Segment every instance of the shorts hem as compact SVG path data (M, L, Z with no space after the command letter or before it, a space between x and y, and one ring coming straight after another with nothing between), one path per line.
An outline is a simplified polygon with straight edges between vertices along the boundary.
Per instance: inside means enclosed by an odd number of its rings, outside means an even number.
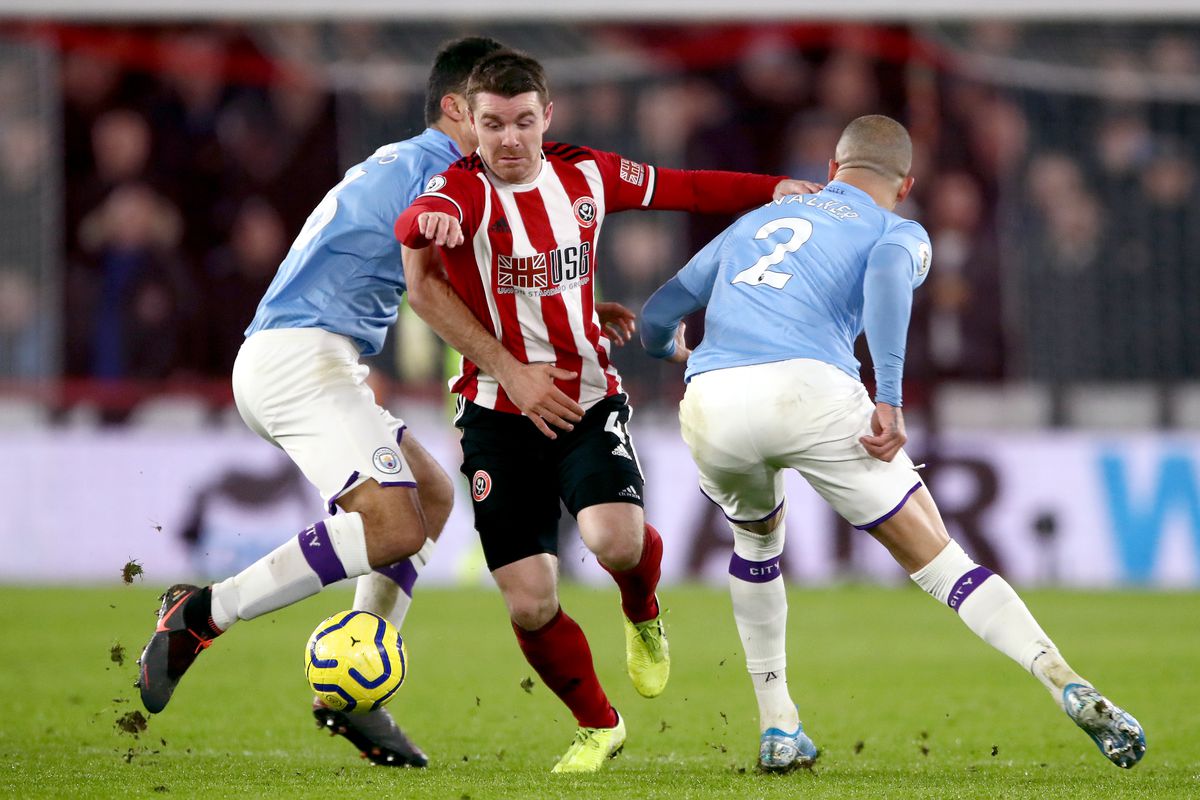
M332 516L336 514L338 509L336 501L349 490L356 485L360 477L364 477L358 470L354 470L341 488L333 495L329 499L327 506L328 513Z
M886 513L873 521L859 525L852 526L859 530L868 530L881 524L889 519L901 510L913 494L924 485L920 480L914 486L909 489L896 506Z
M761 518L749 520L738 520L728 515L722 505L706 493L703 488L699 488L700 493L711 503L717 506L721 511L723 515L729 522L740 525L753 524L767 521L777 515L782 509L787 500L781 500L777 506L770 512Z

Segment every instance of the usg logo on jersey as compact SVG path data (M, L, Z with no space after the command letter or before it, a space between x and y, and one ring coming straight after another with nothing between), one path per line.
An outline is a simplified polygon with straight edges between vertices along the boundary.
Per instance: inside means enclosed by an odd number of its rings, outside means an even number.
M471 481L472 495L473 499L477 502L481 502L487 498L490 493L492 482L489 474L483 470L477 470L474 474Z
M447 182L445 177L441 175L434 175L427 183L424 191L427 193L430 192L435 192L443 188Z
M931 248L929 244L923 242L918 245L918 258L919 262L917 272L918 277L924 275L929 271L931 263Z
M381 471L388 474L395 474L401 471L401 463L396 451L389 447L381 447L376 450L373 455L373 464Z
M573 208L574 215L579 225L585 228L590 228L595 222L597 214L597 208L594 200L590 197L582 197L575 201Z

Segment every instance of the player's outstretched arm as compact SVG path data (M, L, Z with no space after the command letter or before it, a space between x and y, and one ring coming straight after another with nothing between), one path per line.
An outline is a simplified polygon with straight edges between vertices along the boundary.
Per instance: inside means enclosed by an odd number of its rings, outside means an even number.
M663 210L680 210L701 213L733 214L793 194L817 193L822 188L821 184L779 176L772 176L720 171L695 171L658 169L658 185L654 197L648 207Z
M415 249L403 245L402 255L408 287L410 306L444 341L498 380L513 403L550 439L557 438L550 425L569 431L583 416L583 408L554 385L554 380L573 380L578 374L547 364L522 364L480 322L454 291L430 247Z

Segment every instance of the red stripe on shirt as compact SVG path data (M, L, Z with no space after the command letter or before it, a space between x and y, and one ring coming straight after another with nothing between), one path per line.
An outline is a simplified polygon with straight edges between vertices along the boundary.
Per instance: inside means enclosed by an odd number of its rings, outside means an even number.
M491 266L491 284L489 291L495 302L502 326L502 335L500 340L515 358L523 363L528 363L528 357L518 315L515 296L511 294L500 294L497 290L497 253L512 253L512 232L492 231L491 227L504 216L504 212L494 188L489 185L487 190L491 193L491 216L485 223L488 229L487 236L486 256ZM520 413L520 409L509 399L503 388L499 386L495 409L512 413Z
M556 386L571 398L578 401L581 395L582 358L577 350L563 298L560 293L540 298L542 316L549 335L549 343L554 350L556 367L577 373L576 378L569 380L555 380ZM559 246L554 236L543 197L537 188L529 191L517 192L513 195L522 223L533 249L538 252L549 253ZM590 292L590 285L577 291ZM554 168L548 163L542 168Z
M598 278L598 258L597 235L604 218L599 218L593 226L580 229L581 239L590 243L592 278L582 296L582 313L585 326L586 339L595 351L600 368L604 373L607 385L605 392L606 396L614 394L619 390L618 378L608 372L610 363L608 355L601 343L603 333L596 318L594 297L596 282ZM556 172L573 205L581 197L592 197L592 189L585 176L575 164L561 166ZM601 186L602 192L604 185L603 176L604 166L596 162L601 174Z

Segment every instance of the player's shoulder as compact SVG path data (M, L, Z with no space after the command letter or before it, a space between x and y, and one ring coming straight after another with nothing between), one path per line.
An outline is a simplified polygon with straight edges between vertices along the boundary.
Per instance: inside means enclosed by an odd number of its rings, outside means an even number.
M917 221L905 218L891 212L886 212L886 227L876 246L887 244L897 245L904 248L911 256L915 275L918 285L930 268L932 260L932 248L930 238L924 227Z
M439 162L443 164L452 159L457 152L453 147L451 140L443 134L434 135L433 131L427 130L421 134L401 141L388 143L377 148L363 163L372 163L382 166L396 165L401 168L410 168L414 165Z
M546 142L543 146L543 154L549 159L571 163L576 163L589 160L595 160L598 152L590 148L563 142Z
M902 244L929 244L930 238L925 228L917 221L902 217L892 212L884 211L884 227L879 241L892 241Z
M456 171L472 173L484 171L484 165L481 156L477 153L472 153L461 157L455 161L448 167L447 171Z
M452 190L456 192L471 191L474 187L481 186L477 176L485 171L482 159L476 152L461 157L429 178L423 189L422 194L440 193L445 190Z

